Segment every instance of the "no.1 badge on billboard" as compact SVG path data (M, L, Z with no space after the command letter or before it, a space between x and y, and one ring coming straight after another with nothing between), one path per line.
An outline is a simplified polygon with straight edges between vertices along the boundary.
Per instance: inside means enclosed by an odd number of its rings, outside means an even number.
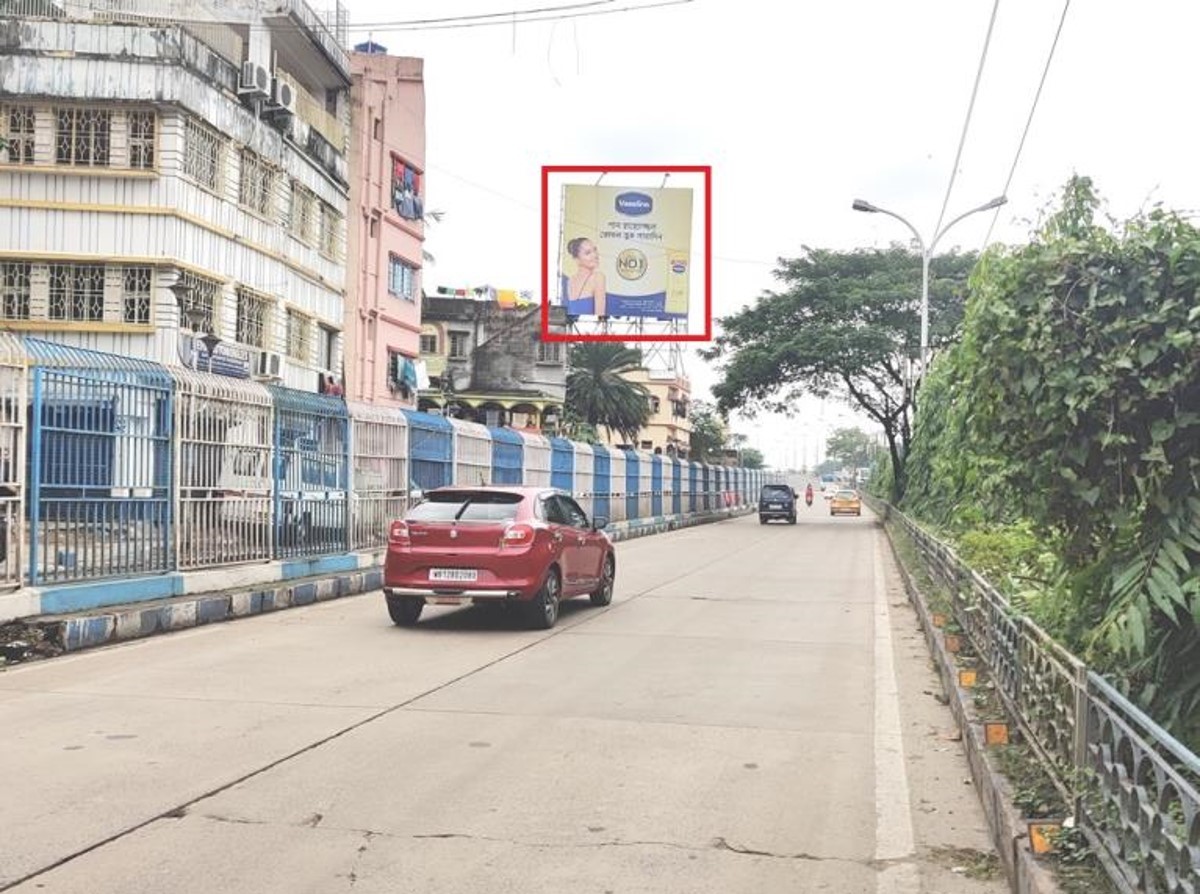
M677 188L646 189L588 185L563 186L563 226L559 264L558 299L570 317L639 317L668 320L688 318L690 251L692 216L692 189Z

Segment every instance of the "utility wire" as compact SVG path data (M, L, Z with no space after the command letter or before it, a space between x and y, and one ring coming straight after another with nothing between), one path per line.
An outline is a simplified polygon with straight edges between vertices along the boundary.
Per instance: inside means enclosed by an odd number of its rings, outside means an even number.
M507 19L502 24L510 24L512 16L557 12L612 4L616 0L588 0L590 1L555 6L509 10L504 12L471 14L448 17L408 20L395 20L388 22L364 23L356 27L391 27L428 25L501 18Z
M418 25L401 22L393 23L379 23L372 25L351 25L348 30L361 31L368 28L383 31L422 31L505 26L510 27L515 24L543 22L551 22L615 14L688 4L695 0L661 0L656 2L625 6L613 9L599 9L551 15L540 15L536 17L529 13L516 12L507 14L508 19L470 20L440 24ZM528 16L523 18L517 16Z
M1060 18L1026 122L1011 166L1001 195L1007 195L1015 174L1047 77L1053 57L1061 35L1071 0L1065 0ZM1000 213L1000 208L996 208L980 250L981 254L987 246Z
M998 10L999 0L994 0L993 8L970 99L947 189L940 214L934 229L932 238L936 239L944 219L958 171L984 68Z

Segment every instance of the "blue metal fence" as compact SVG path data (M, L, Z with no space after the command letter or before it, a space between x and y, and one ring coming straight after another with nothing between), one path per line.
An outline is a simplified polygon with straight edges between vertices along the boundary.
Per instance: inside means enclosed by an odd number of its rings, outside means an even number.
M657 517L663 515L663 461L660 455L655 454L651 458L651 515Z
M594 453L593 462L593 487L595 495L594 516L611 518L610 495L612 489L610 477L610 456L607 448L600 445L591 445Z
M688 511L693 512L698 511L701 505L701 499L700 495L703 485L703 479L700 465L694 461L688 463Z
M416 488L424 490L450 485L453 480L453 427L446 418L408 410L403 410L409 426L410 475Z
M574 474L574 447L573 442L563 438L556 437L551 439L551 485L565 490L569 492L573 490Z
M627 519L633 520L638 518L638 499L640 483L638 454L632 450L623 450L626 459L625 492L625 504Z
M274 486L273 493L276 554L280 558L344 552L349 549L350 526L348 512L350 453L348 411L342 399L270 385L274 408Z
M672 492L672 504L671 511L674 515L682 513L683 499L682 489L683 485L683 464L677 459L671 459L671 472L673 485Z
M490 431L492 438L492 482L496 484L519 485L523 483L524 441L519 434L510 429L493 427Z
M149 362L73 348L29 338L25 343L32 364L28 446L30 535L29 578L31 584L66 581L99 576L130 576L164 571L172 568L172 380L165 370Z

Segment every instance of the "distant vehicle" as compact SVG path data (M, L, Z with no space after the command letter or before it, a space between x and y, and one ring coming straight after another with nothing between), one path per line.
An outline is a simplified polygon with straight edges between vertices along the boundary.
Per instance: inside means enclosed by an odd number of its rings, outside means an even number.
M833 493L830 502L830 515L835 516L841 514L852 514L856 516L861 516L861 499L857 491L846 488L842 488Z
M765 524L772 519L783 519L794 525L797 521L796 506L796 494L792 487L786 484L767 484L762 487L759 494L758 513L760 524Z
M546 629L556 625L561 600L588 595L595 606L611 604L615 579L615 549L603 530L609 521L602 516L591 520L568 493L552 488L488 486L476 487L456 486L427 490L424 501L409 510L404 519L390 522L383 589L390 618L399 626L415 626L426 604L496 603L521 607L532 627Z

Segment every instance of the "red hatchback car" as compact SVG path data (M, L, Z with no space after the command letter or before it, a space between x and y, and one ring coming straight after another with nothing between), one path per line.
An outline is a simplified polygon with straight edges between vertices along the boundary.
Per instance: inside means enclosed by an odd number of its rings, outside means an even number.
M534 627L548 629L557 622L561 600L587 594L594 605L605 606L612 601L615 573L615 549L603 530L608 519L591 520L569 494L553 488L487 486L440 488L428 491L422 501L389 527L383 589L390 616L398 626L416 625L425 604L516 603L523 609Z

